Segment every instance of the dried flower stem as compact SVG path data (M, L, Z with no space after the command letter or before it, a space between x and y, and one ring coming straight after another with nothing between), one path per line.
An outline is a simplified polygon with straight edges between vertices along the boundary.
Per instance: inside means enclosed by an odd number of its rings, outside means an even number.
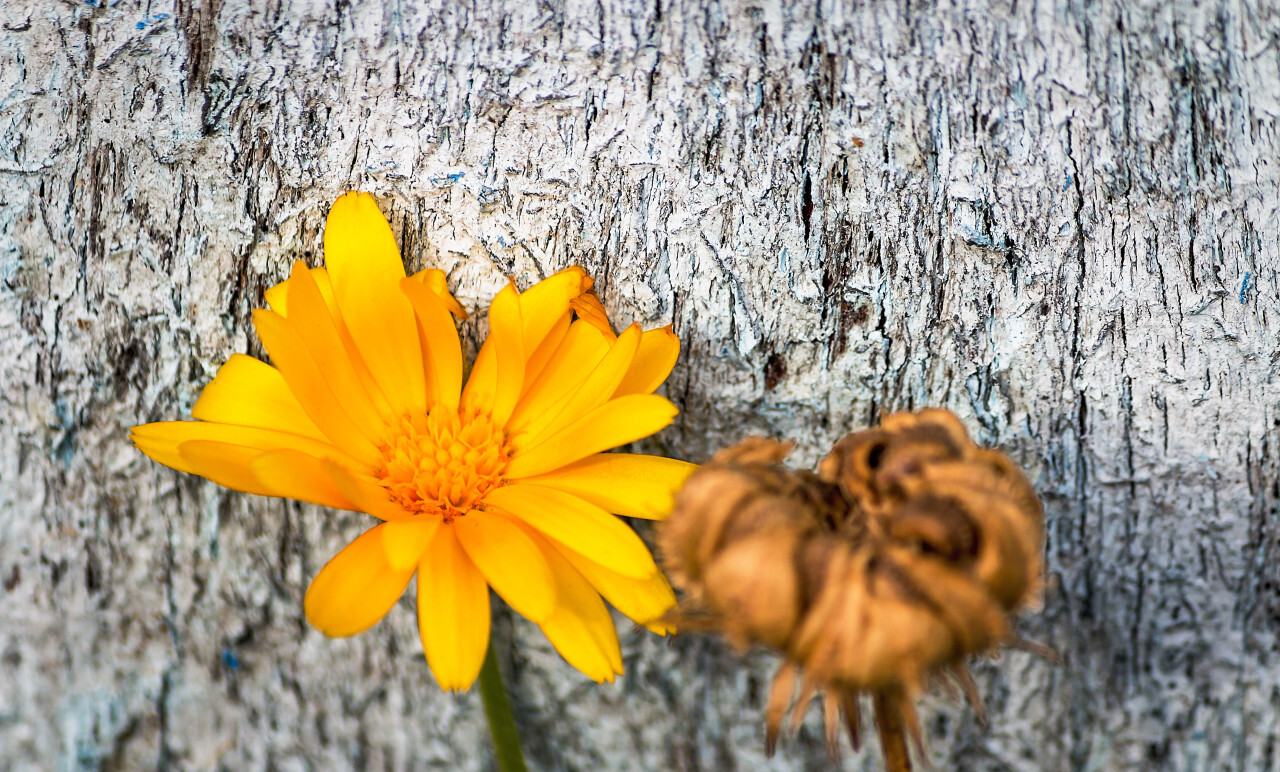
M906 733L901 708L893 703L893 697L882 692L874 694L873 701L877 726L884 758L886 772L911 772L912 767L906 743Z
M503 772L527 772L508 697L491 641L478 680L494 746L498 767Z

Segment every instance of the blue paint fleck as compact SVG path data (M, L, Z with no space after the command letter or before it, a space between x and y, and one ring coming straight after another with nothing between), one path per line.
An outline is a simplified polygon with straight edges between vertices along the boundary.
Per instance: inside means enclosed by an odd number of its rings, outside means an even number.
M1252 273L1247 270L1244 274L1242 285L1239 294L1239 302L1244 305L1247 301L1247 296L1248 292L1251 287L1252 277Z
M53 453L63 465L65 467L70 467L75 455L75 441L73 432L67 431L61 438L54 448Z
M788 269L788 251L784 246L779 257L779 269L780 273L786 273Z
M221 660L224 666L232 671L237 670L240 666L240 662L234 653L228 648L224 648L221 653Z
M1068 190L1071 185L1073 181L1073 174L1068 174L1064 183L1063 182L1062 190L1064 191Z
M76 451L75 439L76 429L74 413L64 400L58 400L54 406L58 427L62 431L62 435L53 450L53 455L66 467L70 467Z
M465 174L465 172L458 172L445 175L445 177L431 177L430 180L433 184L440 186L446 186L458 182Z
M136 24L136 29L141 30L149 25L161 22L170 18L170 15L166 13L160 13L153 16L147 17Z
M989 236L978 231L968 226L960 226L958 230L962 238L968 243L978 247L991 248L995 246Z

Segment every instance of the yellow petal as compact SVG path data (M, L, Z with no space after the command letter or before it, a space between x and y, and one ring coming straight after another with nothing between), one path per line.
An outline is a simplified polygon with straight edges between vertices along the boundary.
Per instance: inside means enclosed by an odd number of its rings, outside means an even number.
M497 385L497 368L494 339L491 335L486 338L473 361L464 388L462 405L466 406L476 402L479 395L484 395L483 404L491 404L492 397ZM469 402L465 396L469 393L475 395ZM472 409L477 409L473 404Z
M352 191L338 197L328 212L323 237L326 266L333 282L339 308L352 287L351 277L356 274L372 277L382 283L391 283L405 277L399 249L389 225L373 197L366 192Z
M454 519L452 526L466 553L496 592L517 612L535 622L542 622L553 612L556 602L553 578L542 551L524 531L503 516L495 513L474 513Z
M308 273L323 298L324 305L335 327L360 382L379 410L384 413L392 412L381 390L377 385L347 327L337 306L328 272L323 267L309 269ZM287 279L266 291L266 299L270 308L281 317L288 318L287 310L288 306L287 300L291 281Z
M359 426L345 410L339 397L333 392L315 360L286 320L273 312L257 309L253 314L253 321L259 337L291 391L313 422L336 444L349 453L368 463L376 463L380 458L380 453L369 435L372 429Z
M204 477L226 487L252 494L290 498L354 511L359 509L333 485L324 469L326 462L295 450L280 450L265 452L255 448L207 440L195 440L181 443L178 447L179 455Z
M361 511L383 520L392 521L408 518L412 515L390 499L386 489L374 479L354 472L338 464L327 461L322 465L336 488Z
M535 485L515 484L492 489L485 498L486 507L499 509L517 518L546 537L623 575L639 579L646 578L656 572L657 568L645 544L629 526L606 511L575 496L555 489Z
M460 340L453 322L445 306L435 294L410 279L401 280L401 288L411 303L416 315L426 371L427 402L432 403L439 402L452 410L457 410L462 383L463 360Z
M572 316L569 312L565 312L559 319L537 347L530 354L526 348L527 358L524 381L524 389L522 395L527 392L542 372L551 357L564 340L569 330Z
M269 496L279 495L261 482L249 467L249 463L261 454L260 450L239 445L203 440L195 440L181 443L177 448L181 458L202 476L225 487L251 494Z
M640 328L633 324L617 338L606 354L577 388L565 394L561 402L547 409L542 417L528 422L525 429L527 434L519 438L516 446L531 446L536 444L609 399L626 373L635 355L641 336Z
M416 280L436 295L446 309L457 318L464 321L469 317L465 309L447 289L447 277L443 270L430 268L418 272L409 278Z
M304 599L304 609L310 623L328 636L339 637L354 635L368 629L382 619L403 593L417 566L399 571L389 564L383 546L382 525L378 525L358 537L326 564L311 582Z
M613 620L599 595L565 558L552 546L544 541L540 544L545 550L548 563L555 578L557 602L555 611L539 625L548 639L565 660L596 682L613 681L614 677L624 672L620 649Z
M264 293L264 299L270 309L281 316L287 318L287 305L288 279L278 283L267 289Z
M582 295L570 302L571 307L580 319L595 326L601 333L611 340L615 337L605 309L599 298L593 293Z
M215 377L204 389L192 410L192 417L206 421L245 426L252 426L294 433L327 442L327 438L307 415L277 370L269 365L251 357L238 353L232 355L221 367Z
M606 338L593 326L585 322L575 322L570 326L562 343L553 350L536 380L521 397L507 426L510 435L534 432L553 417L552 411L575 391L610 350L610 340Z
M388 224L371 196L366 193L353 192L341 196L329 211L324 234L325 259L338 307L349 331L375 380L397 414L426 408L423 365L413 309L399 288L399 281L405 277L398 249Z
M526 478L523 482L552 487L579 497L617 515L647 519L663 519L671 512L675 494L697 467L687 462L655 456L619 453L603 453L594 455L542 475Z
M332 286L326 270L323 266L309 269L312 278L319 288L324 298L325 304L335 319L339 319L340 315L333 294ZM281 316L287 318L287 303L289 278L265 290L264 297L269 308Z
M507 478L518 479L546 473L596 453L622 445L653 434L671 423L678 410L667 399L654 395L629 395L609 401L578 419L536 446L516 451L507 468Z
M431 541L419 566L418 579L418 616L419 630L428 663L441 689L457 691L468 689L477 678L485 657L490 633L490 602L486 580L458 543L453 527L441 527Z
M362 464L330 443L298 435L275 430L198 421L174 421L147 424L133 428L130 438L141 451L154 460L182 472L202 474L201 470L181 457L178 446L189 441L210 441L242 446L262 452L285 449L294 450L311 457L329 459L348 467L361 468Z
M333 482L323 462L319 459L298 451L285 449L266 452L259 455L250 462L249 466L254 475L277 495L341 509L359 511L359 507L344 496Z
M537 283L520 295L520 304L523 326L523 342L525 352L535 351L568 311L570 302L591 288L593 281L579 266L571 266Z
M288 304L292 314L286 321L297 337L302 341L335 395L339 396L344 409L367 436L376 441L380 438L385 428L383 416L387 414L389 406L384 394L376 383L362 381L341 335L317 285L301 260L295 263L290 283Z
M519 297L514 284L510 282L494 299L489 309L490 330L484 347L493 353L482 361L480 356L463 392L462 409L465 413L490 414L495 423L501 426L507 422L522 390L525 365Z
M673 330L672 325L644 332L635 356L627 373L613 396L620 396L636 393L651 393L667 379L677 360L680 349L680 343Z
M675 623L660 619L645 623L641 625L656 635L664 636L677 633L679 629ZM663 578L664 583L666 578Z
M416 517L386 522L382 529L383 543L389 564L396 570L403 570L415 567L421 559L429 543L441 524L441 518L428 516Z
M636 579L622 575L567 549L559 548L560 552L599 593L623 614L636 623L648 626L653 624L676 604L675 596L665 577L659 570L645 579ZM657 625L659 634L667 632L667 625Z

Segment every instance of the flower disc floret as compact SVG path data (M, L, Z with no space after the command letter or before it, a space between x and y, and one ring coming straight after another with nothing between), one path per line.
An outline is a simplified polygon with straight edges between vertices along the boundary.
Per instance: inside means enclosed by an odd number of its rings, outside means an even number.
M385 442L380 445L383 460L376 473L392 499L412 515L438 515L447 523L476 509L489 491L500 484L511 455L503 430L485 414L460 416L456 411L438 405L427 413L419 412L407 414L391 427Z

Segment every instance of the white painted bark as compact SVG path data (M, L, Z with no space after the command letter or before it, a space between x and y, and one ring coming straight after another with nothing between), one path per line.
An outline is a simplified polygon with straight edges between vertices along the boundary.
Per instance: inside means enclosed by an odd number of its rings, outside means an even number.
M1280 769L1280 463L1280 12L1251 2L1038 2L704 4L693 0L471 3L202 0L0 1L0 767L7 769L485 768L491 764L478 697L440 694L421 657L410 599L367 635L331 642L304 624L301 595L318 566L365 525L363 517L231 493L151 464L127 444L129 425L185 417L199 389L232 351L260 353L248 316L296 257L320 260L320 228L330 200L352 186L373 191L391 218L410 268L441 266L465 304L481 307L510 273L526 283L572 262L590 268L615 319L675 324L686 351L667 389L683 416L647 448L696 460L752 431L798 438L802 463L882 411L943 404L1025 463L1047 502L1049 592L1023 630L1066 654L1061 668L1016 653L977 669L992 725L945 699L925 702L928 739L937 769ZM500 620L497 635L516 644L506 669L531 761L545 769L808 769L826 766L816 714L768 765L763 759L762 688L774 662L762 653L740 660L715 641L685 636L670 645L623 625L626 677L597 688L559 659L530 624ZM874 769L876 751L863 751L846 765Z

